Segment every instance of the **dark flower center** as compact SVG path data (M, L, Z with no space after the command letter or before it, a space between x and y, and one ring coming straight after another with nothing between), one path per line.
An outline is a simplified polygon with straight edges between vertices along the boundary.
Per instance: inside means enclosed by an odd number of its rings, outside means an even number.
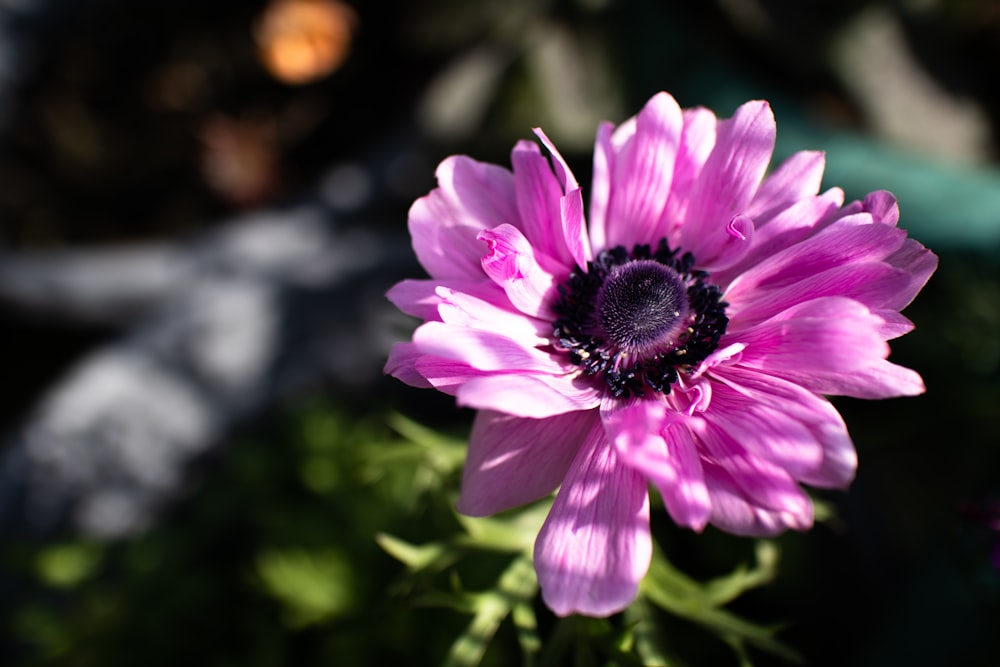
M598 293L596 309L601 327L608 341L624 351L641 352L651 346L668 342L671 335L675 333L687 309L686 287L675 270L654 260L637 260L611 269Z
M668 394L679 373L689 372L716 349L728 323L720 289L707 281L708 273L693 269L695 258L689 253L680 254L662 239L654 251L647 245L636 245L630 253L623 245L604 251L588 264L587 272L575 271L559 287L559 298L554 308L559 318L554 322L553 339L557 348L568 352L570 359L587 375L602 375L613 396L641 396L647 388Z

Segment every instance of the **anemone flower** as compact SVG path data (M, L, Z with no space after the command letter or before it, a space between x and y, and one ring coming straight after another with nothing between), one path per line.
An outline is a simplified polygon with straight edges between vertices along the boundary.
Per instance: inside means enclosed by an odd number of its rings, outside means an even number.
M898 207L892 194L878 191L848 205L837 187L819 193L825 155L799 151L767 174L775 142L776 124L768 103L751 100L722 121L704 107L682 110L671 96L660 92L634 117L619 125L602 124L597 131L589 206L585 214L581 187L552 143L536 128L539 143L519 141L511 153L512 170L460 156L448 157L436 170L438 186L409 209L409 227L415 252L430 279L399 282L387 295L401 310L423 320L410 341L395 345L385 370L410 385L437 388L476 410L457 509L470 516L490 515L558 492L535 542L534 560L544 600L556 614L610 615L630 605L651 559L648 487L656 487L673 522L700 532L709 524L738 535L762 536L811 527L814 507L799 483L825 488L845 488L856 474L857 456L843 421L825 395L844 395L870 399L919 394L925 389L918 373L888 361L888 341L914 328L901 313L936 269L937 257L897 227Z

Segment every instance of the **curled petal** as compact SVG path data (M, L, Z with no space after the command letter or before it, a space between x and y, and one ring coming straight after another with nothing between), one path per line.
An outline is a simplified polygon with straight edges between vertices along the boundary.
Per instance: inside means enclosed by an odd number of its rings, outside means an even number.
M604 436L602 427L596 425L577 453L535 543L534 560L544 600L555 613L561 616L578 613L594 616L607 616L622 610L635 599L639 582L649 568L652 546L649 530L649 505L646 484L639 472L619 463L614 449Z
M549 162L542 154L536 143L521 140L515 147L511 155L520 221L520 228L533 247L567 265L573 261L565 242L562 231L561 201L564 192L553 171Z
M592 255L590 240L587 234L586 221L584 216L581 189L564 158L541 129L535 128L534 132L551 156L555 172L561 184L563 193L559 200L559 206L561 222L562 239L571 259L578 267L585 268ZM564 254L556 256L565 259Z
M482 277L480 262L482 247L477 238L479 231L518 220L512 172L498 166L479 162L463 156L452 156L441 163L436 172L439 186L426 196L417 200L410 209L408 224L415 252L419 261L431 277L439 279L456 279L476 280Z
M551 307L556 281L552 273L543 267L530 243L518 229L507 223L494 228L480 232L478 238L488 244L488 251L481 261L483 271L505 291L512 304L519 310L527 315L553 320L554 316Z
M485 516L538 500L555 490L563 480L571 462L588 434L598 425L596 411L574 412L543 419L527 419L486 410L477 414L472 430L457 509L465 515Z

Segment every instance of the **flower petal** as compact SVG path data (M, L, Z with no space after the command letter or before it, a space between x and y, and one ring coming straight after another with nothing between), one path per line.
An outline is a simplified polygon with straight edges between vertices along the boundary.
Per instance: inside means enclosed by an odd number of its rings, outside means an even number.
M677 238L677 231L681 223L687 217L687 210L691 203L692 190L715 144L718 120L712 111L700 107L683 110L683 127L680 144L676 157L670 195L659 226L663 236L669 238L675 247L680 244Z
M800 200L816 195L819 191L825 166L825 153L818 151L800 151L790 156L769 175L764 179L748 207L746 214L761 221L763 227L776 210L782 209Z
M745 367L757 368L768 374L784 378L817 393L832 395L847 395L863 398L880 398L923 393L924 387L919 374L886 361L890 349L881 336L883 321L861 303L841 297L824 297L795 306L759 325L738 334L739 341L747 345L740 362Z
M517 222L518 216L515 201L513 174L504 168L476 161L464 156L453 156L444 160L436 171L439 187L414 203L409 212L409 229L417 258L431 277L441 279L453 278L476 280L482 277L480 262L482 247L477 238L478 232L505 223Z
M433 385L421 374L417 371L416 366L417 361L422 355L417 346L411 342L401 342L393 345L384 368L384 372L395 377L408 385L421 388L428 388Z
M611 139L614 129L614 124L605 122L599 125L596 135L594 152L589 219L590 244L596 251L608 248L607 218L611 195L612 179L615 157Z
M844 488L853 480L857 466L857 455L842 418L827 400L791 382L736 366L717 367L710 371L714 386L709 414L712 422L754 456L767 460L786 470L795 480L816 486Z
M568 251L562 232L561 198L564 194L548 160L544 157L536 143L521 140L516 145L511 154L518 208L521 222L520 228L533 247L568 266L573 260Z
M743 536L774 536L788 529L805 530L813 525L813 508L810 502L802 515L764 508L750 501L743 490L734 482L733 478L726 469L711 462L705 462L705 475L712 503L711 523L724 531Z
M641 472L657 486L669 513L676 523L700 531L707 525L710 513L709 499L696 446L690 432L676 413L669 413L665 402L654 400L639 400L623 407L615 402L605 401L601 415L605 430L621 461Z
M520 417L533 418L543 418L570 412L592 409L600 404L601 390L591 383L573 376L554 376L535 374L487 374L467 380L457 391L456 396L459 404L470 408L495 410Z
M675 161L683 126L682 112L674 98L662 91L650 99L635 119L635 133L616 154L613 167L609 206L606 223L607 242L609 246L624 245L629 248L638 243L654 244L663 236L658 227L670 193Z
M561 225L563 240L573 262L578 266L585 269L588 261L593 257L584 214L581 188L565 160L550 140L541 129L535 128L534 132L551 156L553 166L564 193L560 200Z
M722 264L718 255L726 243L726 225L734 216L745 212L764 176L774 148L776 130L773 113L766 102L747 102L738 108L732 118L718 122L715 145L692 188L691 199L680 233L679 245L696 256L700 265Z
M835 267L807 277L796 283L775 289L760 288L753 292L742 290L735 294L727 294L730 305L727 311L730 318L730 331L737 331L756 325L799 303L826 296L842 296L860 302L872 310L891 308L898 299L900 291L908 289L912 280L907 273L882 263L872 262L862 262Z
M480 231L478 238L488 244L488 250L481 260L482 270L505 291L512 304L520 311L531 316L554 321L555 317L551 309L551 302L555 295L556 280L552 273L542 266L543 257L537 254L519 229L509 224L504 224L492 229Z
M779 512L811 521L812 507L809 498L785 469L751 452L734 438L738 435L745 435L742 431L736 434L732 434L721 428L710 417L692 417L688 421L703 447L703 462L706 468L710 463L723 469L743 497L751 504L762 509Z
M652 545L649 530L649 505L646 484L639 472L621 464L599 425L595 426L574 459L535 544L534 561L544 600L557 615L564 616L575 613L597 616L607 616L622 610L635 599L639 583L650 566Z
M529 339L518 340L496 332L454 325L441 322L429 321L414 330L413 341L423 354L461 362L472 368L484 371L506 371L520 373L539 373L562 374L563 368L551 355L532 346Z
M597 411L573 412L543 419L525 419L484 409L477 414L470 437L468 453L464 468L460 495L457 504L458 511L471 516L486 516L540 499L555 490L561 483L575 455L590 432L597 426Z
M464 291L452 289L445 286L438 286L434 292L438 299L436 318L448 324L497 333L517 341L526 347L534 347L547 344L552 333L552 323L527 316L512 309L505 295L493 282L488 285L496 290L506 307L499 305L491 298L482 298Z

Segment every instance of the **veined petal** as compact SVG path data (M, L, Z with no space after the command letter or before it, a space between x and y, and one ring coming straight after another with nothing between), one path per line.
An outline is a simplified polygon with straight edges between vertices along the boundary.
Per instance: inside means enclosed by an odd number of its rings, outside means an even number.
M813 522L813 508L810 501L802 514L763 508L750 500L725 468L710 462L705 462L705 475L712 504L711 523L722 530L738 535L751 536L774 536L789 529L805 530L811 527Z
M594 259L583 208L582 189L576 188L565 195L560 202L560 208L565 239L567 246L575 264L582 269L586 269L588 260Z
M707 523L710 513L710 503L695 442L680 415L672 412L664 402L656 400L638 400L624 406L618 401L605 400L601 413L606 434L614 446L620 460L644 474L658 489L671 516L677 524L701 531Z
M905 231L885 225L871 224L869 214L858 214L857 218L842 219L818 233L769 257L750 267L730 284L726 292L727 298L738 299L743 292L752 293L761 289L774 289L791 285L835 267L865 262L882 261L901 247L905 240Z
M498 305L495 301L443 286L437 287L435 291L438 301L436 318L447 324L467 327L480 330L493 332L518 341L526 347L534 347L547 344L552 331L552 323L525 315L513 309L503 292L494 283L489 283L498 293L505 305Z
M635 133L616 154L613 167L609 207L605 224L607 236L606 241L609 246L624 245L629 248L638 243L656 243L662 236L658 226L670 193L675 161L683 127L682 112L674 98L665 93L659 93L649 100L635 120Z
M568 266L574 261L566 246L563 232L561 202L564 193L549 162L542 154L537 144L526 141L519 141L511 154L518 208L521 222L520 228L533 247Z
M733 279L749 269L762 263L776 253L800 242L818 231L824 223L837 214L844 198L843 192L837 188L833 188L820 195L805 198L777 211L772 210L767 218L755 219L753 243L744 256L738 261L721 271L717 269L712 275L714 280L723 285L731 283Z
M521 373L539 373L562 374L563 368L551 355L532 346L528 340L517 340L496 332L431 321L423 324L414 331L413 340L423 354L465 363L472 368L484 371L503 371Z
M540 263L541 256L537 255L529 242L517 228L507 223L492 229L481 231L478 238L488 244L488 252L481 259L482 270L505 291L512 304L519 310L527 315L553 320L554 315L551 309L551 302L555 291L556 277Z
M687 215L688 208L691 204L692 190L715 144L718 120L712 111L699 107L683 110L683 127L680 146L676 156L670 197L667 202L659 227L663 235L678 245L677 235L679 227Z
M798 305L759 325L738 334L739 341L747 345L740 362L745 367L756 368L768 374L784 378L817 393L832 395L847 395L863 398L881 398L923 393L924 386L917 373L886 361L890 349L881 336L882 321L861 303L840 297L825 297Z
M767 510L804 518L808 516L811 522L812 508L810 500L788 471L741 446L730 433L720 427L709 417L694 417L689 420L704 449L705 455L703 465L708 468L709 462L724 470L739 492L751 505Z
M764 226L771 217L771 213L817 194L820 187L825 166L825 153L818 151L800 151L790 156L769 175L764 179L748 207L746 214L761 221Z
M860 302L873 311L891 307L899 298L900 292L909 288L912 278L905 272L879 262L868 261L839 266L808 276L796 283L774 289L760 288L754 291L740 290L726 296L731 306L727 309L730 319L730 331L739 331L762 322L800 303L822 297L841 296Z
M649 505L646 484L639 472L619 462L614 449L604 436L603 429L597 424L583 444L573 461L535 544L534 560L543 597L549 607L559 616L579 613L594 616L607 616L622 610L635 599L639 582L648 570L652 547L649 529Z
M584 214L581 188L565 160L551 141L540 128L535 128L534 132L549 153L557 176L562 187L563 195L560 199L560 211L562 238L569 255L569 259L578 266L585 269L588 261L593 257ZM563 258L564 254L557 256Z
M771 462L786 470L795 480L822 487L844 488L853 480L857 466L857 455L842 418L827 400L791 382L736 366L714 368L710 372L715 387L709 415L712 422L753 455Z
M417 200L410 209L408 224L415 252L419 261L431 277L439 279L454 278L472 280L481 279L482 273L480 262L482 247L477 238L478 232L505 223L512 223L518 219L512 172L498 166L479 162L463 156L452 156L441 163L436 172L439 186L426 196Z
M416 370L416 362L422 355L417 346L411 342L400 342L393 345L383 371L402 381L408 385L421 388L428 388L433 385L422 375Z
M748 102L737 109L732 118L718 122L715 145L692 188L691 199L683 224L679 230L679 245L696 256L700 265L711 265L717 263L718 255L726 241L726 225L736 215L744 213L757 190L765 173L774 148L776 130L773 114L767 102Z
M593 160L593 169L589 218L590 241L592 248L599 250L608 248L608 242L607 223L612 183L612 173L614 168L615 156L611 138L614 130L613 124L605 122L599 125L596 136Z
M542 374L485 374L479 377L468 380L455 392L459 404L470 408L495 410L519 417L532 418L544 418L571 412L593 409L599 406L602 390L593 383L573 375L553 376Z
M468 454L464 468L460 495L457 504L458 511L471 516L486 516L540 499L555 490L562 482L575 455L592 430L599 427L596 410L573 412L542 419L525 419L484 409L477 414L470 437Z
M449 293L458 292L500 306L505 303L509 305L509 301L503 291L482 273L478 281L458 280L423 280L409 279L401 281L388 290L386 297L404 313L426 320L440 320L438 309L442 301L442 290Z

